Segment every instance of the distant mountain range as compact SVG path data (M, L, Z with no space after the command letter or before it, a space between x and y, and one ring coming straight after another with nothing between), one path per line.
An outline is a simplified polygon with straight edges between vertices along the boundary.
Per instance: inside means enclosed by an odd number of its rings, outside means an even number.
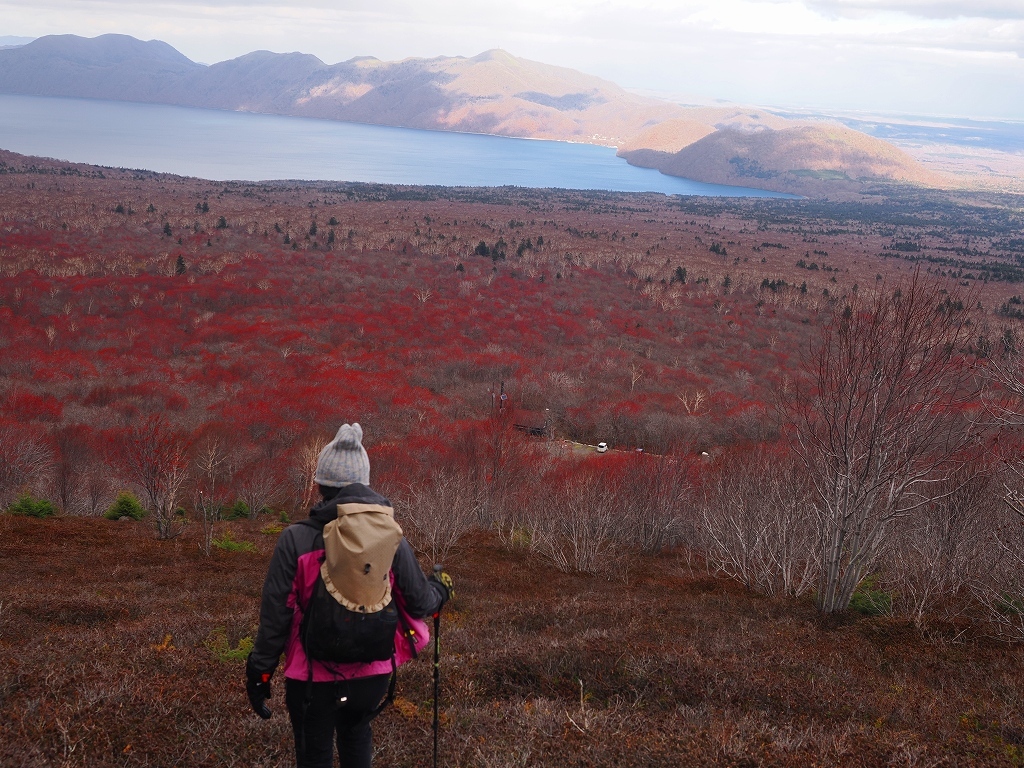
M329 66L311 54L259 51L209 66L193 62L168 44L113 34L92 38L62 35L43 37L17 47L0 48L0 93L121 100L318 118L404 127L583 142L616 147L627 162L698 180L814 195L848 194L867 182L883 180L933 185L942 181L922 169L916 161L886 142L839 126L788 120L754 108L692 108L630 93L612 83L574 70L521 59L497 49L472 57L444 57L386 62L367 56Z

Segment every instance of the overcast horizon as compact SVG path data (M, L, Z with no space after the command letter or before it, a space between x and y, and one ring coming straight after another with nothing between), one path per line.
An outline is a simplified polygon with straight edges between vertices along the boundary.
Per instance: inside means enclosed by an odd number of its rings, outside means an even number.
M647 3L612 0L597 5L583 0L509 0L493 7L460 0L342 0L299 0L287 6L264 0L245 6L208 0L159 0L141 5L123 0L38 0L31 6L0 0L4 23L0 35L34 38L50 34L75 34L87 37L115 33L165 41L195 61L211 64L258 50L310 53L330 64L364 55L390 61L412 57L471 56L499 47L517 56L584 71L627 87L695 103L729 102L795 109L1024 120L1024 0L653 0Z

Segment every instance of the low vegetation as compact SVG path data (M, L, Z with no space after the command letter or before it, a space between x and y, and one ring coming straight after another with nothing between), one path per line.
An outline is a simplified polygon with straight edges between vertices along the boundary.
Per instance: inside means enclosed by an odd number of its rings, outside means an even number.
M137 521L142 519L145 515L145 510L139 501L133 494L126 492L121 492L117 497L114 502L103 515L106 519L113 520L118 520L125 518Z
M19 515L40 518L45 518L53 516L57 512L50 501L43 499L37 499L26 493L25 493L7 507L6 512L12 515Z
M320 448L342 420L363 422L376 487L395 501L398 520L427 565L443 561L459 582L459 598L445 615L445 759L447 765L867 765L898 764L1021 765L1024 715L1018 694L1024 635L1024 477L1019 430L1024 413L1018 293L1011 270L1021 205L1007 198L915 196L848 203L698 200L558 191L417 189L353 185L239 185L4 157L0 201L0 569L0 760L4 765L274 765L287 760L290 736L282 710L267 727L246 712L239 666L255 630L261 580L278 533L314 500L310 479ZM422 766L429 753L430 665L404 671L401 698L381 723L380 764ZM992 269L951 275L923 257L941 248Z
M459 593L442 618L441 764L446 766L885 765L892 763L1012 766L1021 764L1024 734L1019 682L1024 671L1023 649L947 622L922 635L908 619L870 610L824 620L810 598L767 597L713 571L684 551L632 556L613 579L561 571L547 558L507 547L491 532L466 537L452 567ZM40 520L0 516L0 578L4 585L0 621L0 762L7 766L112 765L276 766L289 763L292 737L275 679L272 720L265 723L250 713L243 686L244 655L255 632L260 585L275 540L258 534L255 522L238 522L239 534L256 542L256 554L201 553L198 525L171 542L159 542L142 526L104 526L83 517ZM431 667L423 658L401 669L397 703L377 721L377 765L415 767L431 763ZM25 576L58 570L69 575L57 591L47 579Z

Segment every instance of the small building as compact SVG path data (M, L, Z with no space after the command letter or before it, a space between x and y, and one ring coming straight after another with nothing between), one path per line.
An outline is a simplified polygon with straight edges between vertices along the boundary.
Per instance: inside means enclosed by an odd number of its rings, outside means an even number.
M531 411L520 409L516 409L514 413L514 428L534 437L551 437L550 410L545 408L544 411Z

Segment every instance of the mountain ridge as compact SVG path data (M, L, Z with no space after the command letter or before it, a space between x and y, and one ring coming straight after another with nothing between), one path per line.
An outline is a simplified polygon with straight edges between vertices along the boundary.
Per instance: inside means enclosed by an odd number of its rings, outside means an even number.
M836 181L846 186L888 181L921 186L942 187L945 180L939 175L923 168L907 154L887 142L850 129L834 126L799 125L764 131L746 131L730 126L707 134L674 152L645 148L620 150L618 154L632 164L699 181L749 186L816 197L825 195Z
M32 95L93 98L288 115L413 128L592 143L617 148L625 161L667 173L722 184L738 184L801 194L851 194L862 182L862 166L878 171L871 179L934 184L937 178L919 169L908 155L884 163L882 159L900 151L885 142L865 143L855 131L826 138L805 132L799 141L741 139L742 135L790 130L805 124L746 107L687 107L629 92L614 83L576 70L521 58L496 48L471 57L408 58L392 63L364 56L329 65L310 53L257 51L210 65L193 62L170 45L159 40L141 41L126 35L104 35L94 38L57 35L39 38L21 47L0 49L0 92ZM813 181L794 173L808 165L792 155L798 145L817 158L830 157L821 170L836 171ZM750 167L771 169L771 176L736 173ZM820 140L831 146L831 153L811 145ZM865 162L858 152L878 155L875 162ZM837 151L836 143L849 145Z

